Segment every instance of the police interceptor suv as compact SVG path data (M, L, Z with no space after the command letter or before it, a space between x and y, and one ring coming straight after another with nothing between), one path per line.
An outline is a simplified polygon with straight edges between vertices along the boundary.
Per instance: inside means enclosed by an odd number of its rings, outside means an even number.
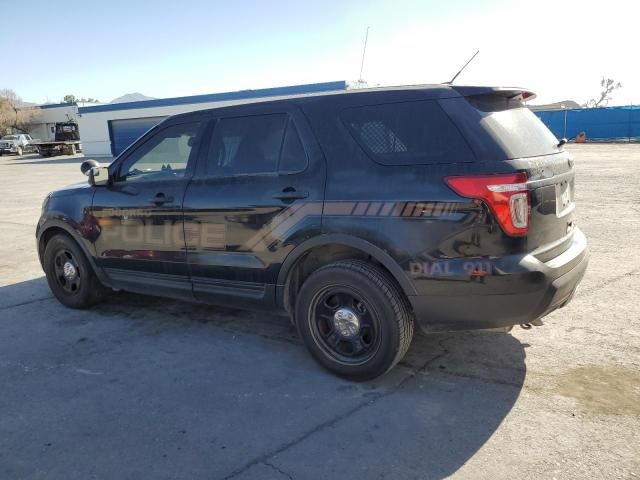
M574 222L574 161L548 129L521 103L534 95L522 89L436 85L335 92L217 108L172 116L150 130L106 167L89 160L82 165L90 182L53 192L45 200L36 233L38 253L51 290L61 303L73 308L86 308L98 302L112 289L244 308L275 309L289 314L312 355L319 363L340 376L361 380L374 378L390 370L406 353L416 326L427 332L467 329L486 329L533 323L569 302L588 265L586 239Z

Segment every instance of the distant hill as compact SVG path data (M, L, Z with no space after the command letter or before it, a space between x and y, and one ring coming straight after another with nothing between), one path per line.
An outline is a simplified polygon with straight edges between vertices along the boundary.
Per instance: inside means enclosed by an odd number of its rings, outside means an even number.
M137 92L133 93L129 93L122 96L116 98L111 101L112 104L117 103L133 102L151 100L155 99L154 97L150 97Z

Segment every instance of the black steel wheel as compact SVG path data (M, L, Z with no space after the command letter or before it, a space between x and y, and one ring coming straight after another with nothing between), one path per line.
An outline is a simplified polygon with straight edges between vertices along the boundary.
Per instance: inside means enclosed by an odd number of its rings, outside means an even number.
M362 295L356 290L346 286L328 287L318 292L313 301L308 316L310 330L317 345L338 362L348 365L356 365L365 363L374 356L380 342L378 315L372 306L367 304Z
M78 264L70 251L64 248L62 248L55 253L54 262L55 277L58 284L67 294L72 295L78 294L80 291L81 280L82 273Z
M43 265L49 286L55 297L63 304L72 308L87 308L104 299L108 291L100 282L86 256L79 246L70 236L61 233L53 236L49 239L45 247L43 259Z
M412 311L406 298L389 274L377 266L362 260L343 260L321 267L309 276L298 293L295 310L295 320L300 336L315 359L326 368L340 376L359 381L372 379L386 373L404 356L411 342L414 327Z

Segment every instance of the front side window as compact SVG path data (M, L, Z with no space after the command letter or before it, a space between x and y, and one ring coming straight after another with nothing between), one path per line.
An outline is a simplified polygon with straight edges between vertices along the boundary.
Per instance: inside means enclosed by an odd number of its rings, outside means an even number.
M277 171L287 119L287 114L268 114L242 117L226 118L221 119L216 123L212 137L208 155L207 174L229 175L242 174L271 173Z
M126 158L121 167L119 176L121 180L132 181L169 178L179 178L185 176L186 168L196 143L200 125L199 121L168 127L158 132Z

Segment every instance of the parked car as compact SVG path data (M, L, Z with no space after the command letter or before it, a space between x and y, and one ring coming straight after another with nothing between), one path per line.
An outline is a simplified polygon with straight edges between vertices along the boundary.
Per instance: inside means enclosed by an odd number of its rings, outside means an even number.
M13 135L6 135L0 138L0 155L7 153L13 153L19 156L30 151L37 151L37 147L30 144L33 140L29 134L15 134Z
M86 308L101 300L112 289L239 307L281 311L290 315L310 353L321 365L341 376L359 380L372 379L390 370L407 352L416 325L426 332L538 325L542 317L569 302L588 265L586 238L574 223L574 161L548 129L521 102L534 94L521 89L438 85L349 91L224 107L172 116L153 128L106 167L89 160L82 165L90 181L53 192L45 199L36 232L39 257L54 296L71 308Z

